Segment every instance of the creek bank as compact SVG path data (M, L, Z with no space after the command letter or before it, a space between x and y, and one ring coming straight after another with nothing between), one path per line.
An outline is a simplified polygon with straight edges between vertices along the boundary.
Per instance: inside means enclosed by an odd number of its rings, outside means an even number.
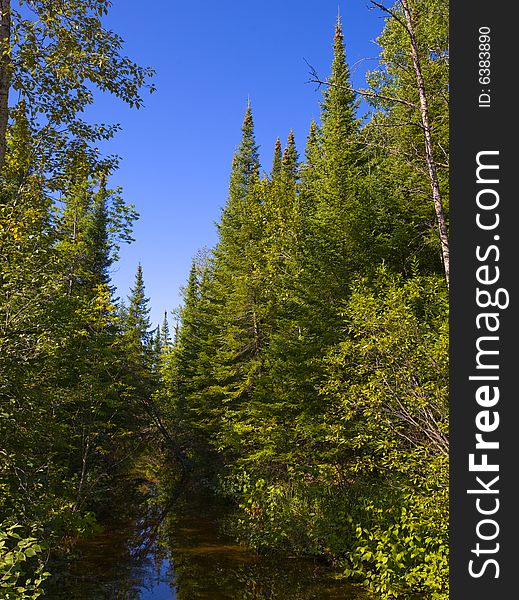
M107 511L101 524L102 530L90 537L78 540L67 560L62 561L48 585L48 597L54 600L167 600L239 600L254 599L312 600L324 599L365 600L369 597L362 589L334 580L332 571L319 561L283 555L260 555L237 543L222 527L229 514L229 507L206 489L185 482L181 490L165 480L154 481L145 477L133 475L119 482L120 489L114 490L112 510Z

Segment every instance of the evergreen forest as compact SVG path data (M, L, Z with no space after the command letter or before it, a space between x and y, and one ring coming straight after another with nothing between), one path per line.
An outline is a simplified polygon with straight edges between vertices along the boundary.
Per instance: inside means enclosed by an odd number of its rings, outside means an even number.
M153 86L153 69L141 67L124 54L122 39L103 24L111 3L107 0L0 0L0 599L46 598L55 553L66 556L75 541L98 529L116 478L145 455L176 473L179 487L194 479L232 507L231 530L238 541L260 553L303 555L326 561L340 579L364 585L377 598L444 600L448 597L448 387L449 193L448 4L447 0L398 0L393 4L371 3L381 13L380 56L364 90L353 89L346 57L348 31L339 18L326 43L333 42L333 62L324 79L310 67L320 119L309 123L307 140L273 139L272 164L261 165L254 127L254 96L246 106L230 171L228 194L217 228L218 242L194 255L176 322L152 323L143 270L139 264L128 296L120 300L111 279L112 270L131 237L137 211L111 183L118 158L100 153L97 147L117 134L117 126L89 122L84 115L99 89L138 109ZM360 101L369 109L361 116Z

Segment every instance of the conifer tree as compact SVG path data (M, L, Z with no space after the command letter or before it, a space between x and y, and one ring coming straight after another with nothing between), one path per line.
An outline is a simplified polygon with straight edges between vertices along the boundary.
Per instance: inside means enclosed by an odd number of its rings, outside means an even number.
M289 274L287 265L294 262L296 250L295 246L298 235L297 206L297 187L299 168L298 156L293 131L289 132L287 144L280 158L279 171L277 178L272 180L272 186L265 191L265 200L262 208L265 232L263 238L263 246L267 268L269 272L268 279L269 287L268 294L271 300L276 296L282 296L280 289L282 275L286 279Z
M301 195L301 214L303 234L301 240L301 267L300 302L306 313L303 317L302 329L306 331L305 338L317 355L321 346L336 341L339 330L341 304L347 296L351 277L358 265L359 253L356 246L357 214L362 203L359 197L359 182L363 176L360 167L362 157L357 139L358 121L355 114L356 100L350 84L350 76L345 56L344 38L339 17L335 29L331 75L321 106L321 126L311 125L306 151L306 164L302 170Z
M333 52L334 52L329 86L324 93L321 116L322 126L322 135L321 139L322 157L320 164L322 171L321 185L316 197L317 213L314 221L315 237L312 242L318 244L317 262L319 271L327 278L327 284L339 297L343 296L347 285L348 265L354 255L349 233L355 226L354 220L355 206L355 184L360 175L357 166L359 162L359 147L355 138L358 127L358 122L355 115L356 104L355 95L351 88L350 75L345 56L344 40L340 18L338 18L334 37ZM330 299L333 303L337 300Z
M190 355L192 380L187 400L190 425L193 435L193 442L198 457L203 461L210 456L215 460L214 450L218 445L218 436L221 431L221 420L225 408L220 401L222 397L220 383L215 372L219 359L222 327L218 315L220 308L220 299L215 282L213 256L204 251L194 258L199 275L196 282L196 297L193 293L185 296L193 299L189 310L187 301L183 313L189 326L189 334L194 352ZM179 332L179 340L187 341L186 332L182 335L182 325ZM207 465L211 470L214 465Z
M108 286L110 277L108 271L113 261L113 256L111 251L108 228L109 226L109 218L107 202L106 176L103 172L99 179L99 188L97 193L94 198L94 204L92 212L92 223L90 228L89 237L93 255L93 273L99 284Z
M199 299L199 286L197 266L193 260L191 267L187 284L185 291L184 304L181 312L182 318L175 350L175 361L177 372L178 387L176 392L178 396L177 400L185 404L186 398L192 390L193 380L197 365L197 359L199 348L197 331L198 325L198 319L197 310Z
M150 352L152 356L152 368L154 372L158 374L160 369L161 356L163 350L160 330L160 326L157 326L150 336Z
M234 157L230 180L229 195L219 226L219 242L215 252L215 278L221 305L223 334L228 343L229 359L235 353L254 354L258 348L260 335L258 314L255 308L256 301L254 271L259 247L258 242L261 237L261 223L259 219L262 187L259 180L259 162L258 149L254 136L254 128L251 107L249 101L242 127L242 139Z
M165 311L163 321L160 330L160 334L161 348L166 349L170 347L172 343L172 339L170 333L167 311Z
M306 140L305 155L305 159L301 166L300 175L301 182L299 192L299 201L301 218L308 219L315 209L315 199L319 193L319 183L321 174L320 163L322 159L321 134L315 121L312 119L308 135ZM308 228L304 227L305 232Z
M278 179L281 173L281 167L282 151L280 138L278 137L275 142L273 162L272 167L270 179L274 182Z
M286 149L284 149L281 161L281 167L280 171L282 180L287 185L292 186L298 181L298 166L299 168L298 160L299 158L295 142L293 131L291 129L288 136Z
M146 297L142 267L139 262L135 277L134 287L130 291L128 298L128 306L126 312L124 327L125 335L132 351L138 356L144 356L145 353L150 343L151 336L150 329L150 317L149 298Z
M229 196L218 227L219 241L214 252L214 269L210 288L215 300L214 325L216 332L213 365L215 383L204 401L213 415L220 414L220 423L223 428L219 435L220 443L235 445L234 423L238 421L242 410L246 411L255 382L264 375L264 351L268 333L267 317L269 309L264 297L267 283L265 279L264 225L262 211L268 182L260 180L258 150L255 141L251 108L248 104L242 128L242 138L234 157L229 188Z
M356 105L356 100L350 81L350 72L346 61L344 39L341 20L338 16L333 43L333 59L329 84L324 93L324 97L321 107L322 111L321 115L323 135L323 145L329 162L337 169L347 169L348 165L341 165L339 158L340 153L349 153L348 145L343 143L355 133L357 122L355 113Z
M259 170L260 166L259 161L258 147L255 140L254 131L254 125L250 100L248 102L242 126L242 136L240 144L234 155L233 162L233 166L230 181L228 208L235 202L246 199L248 193L252 185L259 177Z
M160 347L160 333L159 328L151 329L149 299L146 295L142 266L139 262L136 273L134 286L130 290L123 316L122 333L119 342L122 358L124 377L124 398L126 402L128 421L134 430L138 430L142 427L149 427L151 423L163 436L166 441L170 443L170 436L162 420L160 404L157 397L157 391L162 375L157 345Z

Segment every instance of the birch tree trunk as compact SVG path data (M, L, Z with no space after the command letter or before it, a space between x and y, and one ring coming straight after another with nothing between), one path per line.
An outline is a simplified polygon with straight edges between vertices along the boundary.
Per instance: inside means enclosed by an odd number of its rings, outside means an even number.
M11 31L11 17L10 8L11 0L0 0L0 49L1 53L0 60L0 171L5 163L6 141L6 135L8 119L8 104L11 75L10 41Z
M400 0L403 10L405 21L405 26L410 40L412 61L419 95L421 121L424 133L425 157L432 193L439 233L442 255L444 269L447 286L449 286L449 274L450 270L448 233L436 165L434 158L433 147L429 115L429 107L425 84L421 66L411 13L408 0Z

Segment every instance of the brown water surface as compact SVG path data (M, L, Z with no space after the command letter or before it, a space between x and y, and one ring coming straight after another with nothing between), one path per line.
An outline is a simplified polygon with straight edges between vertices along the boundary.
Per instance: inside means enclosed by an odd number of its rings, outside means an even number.
M172 500L154 486L142 481L131 489L124 485L116 502L117 511L107 518L102 532L77 544L71 560L59 565L54 565L53 572L58 573L49 584L48 597L54 600L200 600L304 600L321 599L364 600L368 598L362 590L337 581L327 567L311 559L296 558L284 555L261 556L238 544L222 530L222 522L227 510L208 493L186 492Z

